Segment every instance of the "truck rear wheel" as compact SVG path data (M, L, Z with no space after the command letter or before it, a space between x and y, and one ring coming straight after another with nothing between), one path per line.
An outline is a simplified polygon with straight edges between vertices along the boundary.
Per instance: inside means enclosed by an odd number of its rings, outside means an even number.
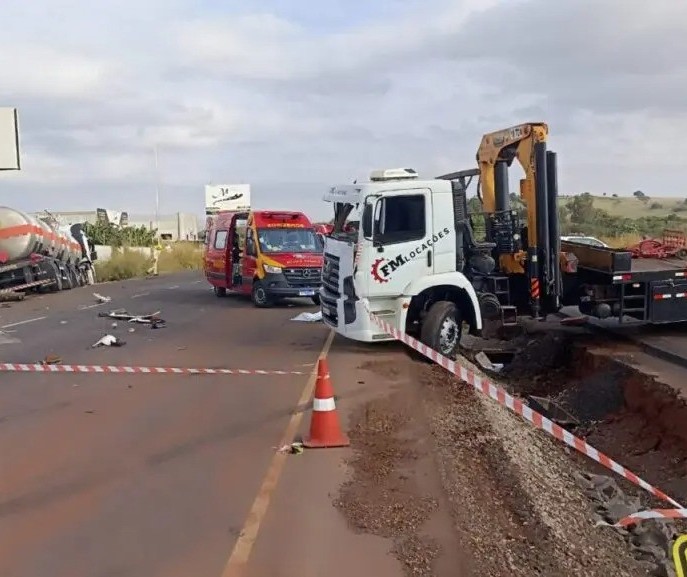
M447 357L452 357L458 352L462 330L462 317L460 311L454 303L449 301L438 301L431 306L421 326L420 340L427 346Z

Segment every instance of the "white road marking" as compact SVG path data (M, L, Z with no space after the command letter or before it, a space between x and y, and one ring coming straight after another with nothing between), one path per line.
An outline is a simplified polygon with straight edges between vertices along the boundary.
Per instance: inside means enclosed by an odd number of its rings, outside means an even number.
M47 317L45 316L41 316L43 317L38 317L21 321L4 325L0 327L0 329L4 329L12 327L26 324L46 319Z
M179 287L179 285L175 285L173 286L168 287L167 286L168 290L178 289Z
M149 291L144 293L141 293L133 295L130 298L132 299L150 295Z
M6 332L0 331L0 344L16 344L21 343L21 340L15 337L9 336L8 332ZM13 332L15 331L10 331Z

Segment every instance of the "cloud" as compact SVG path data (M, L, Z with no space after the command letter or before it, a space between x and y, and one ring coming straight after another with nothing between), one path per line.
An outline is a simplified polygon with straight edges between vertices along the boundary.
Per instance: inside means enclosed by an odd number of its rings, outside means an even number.
M152 1L106 0L91 8L73 0L8 0L3 5L4 36L0 40L0 64L3 69L0 104L19 107L24 171L1 178L12 202L23 208L86 208L105 205L132 212L150 212L155 179L152 147L158 146L165 209L202 212L204 182L252 182L256 205L301 208L321 217L328 208L317 193L332 183L365 177L371 168L411 165L429 176L471 166L481 134L525 121L547 121L551 129L551 146L559 152L561 191L602 190L624 193L640 188L651 194L681 194L683 135L687 129L687 66L679 56L687 50L687 37L682 31L687 15L687 3L664 0L640 4L638 0L584 0L561 2L546 0L381 0L371 3L264 0L197 4L188 0Z

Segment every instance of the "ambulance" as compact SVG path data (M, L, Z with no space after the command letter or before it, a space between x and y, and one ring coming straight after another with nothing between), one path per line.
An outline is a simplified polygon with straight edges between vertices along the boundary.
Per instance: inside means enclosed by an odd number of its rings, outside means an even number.
M323 257L323 245L309 219L301 212L257 210L245 212L222 211L207 218L204 258L205 275L218 297L224 297L227 293L249 295L256 307L267 308L286 298L308 298L318 305Z

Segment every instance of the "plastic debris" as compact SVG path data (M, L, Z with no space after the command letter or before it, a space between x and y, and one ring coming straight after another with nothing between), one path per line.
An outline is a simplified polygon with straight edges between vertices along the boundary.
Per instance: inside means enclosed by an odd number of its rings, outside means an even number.
M123 346L125 342L112 335L107 334L98 341L92 345L92 348L96 348L102 346L114 346L118 347Z
M322 311L317 312L313 313L308 312L304 312L291 319L292 321L307 322L322 322Z
M299 442L295 442L290 444L287 444L278 449L278 452L282 453L293 454L299 454L303 453L304 448L303 443Z
M104 296L97 293L93 293L93 295L99 303L106 303L112 301L111 297Z

